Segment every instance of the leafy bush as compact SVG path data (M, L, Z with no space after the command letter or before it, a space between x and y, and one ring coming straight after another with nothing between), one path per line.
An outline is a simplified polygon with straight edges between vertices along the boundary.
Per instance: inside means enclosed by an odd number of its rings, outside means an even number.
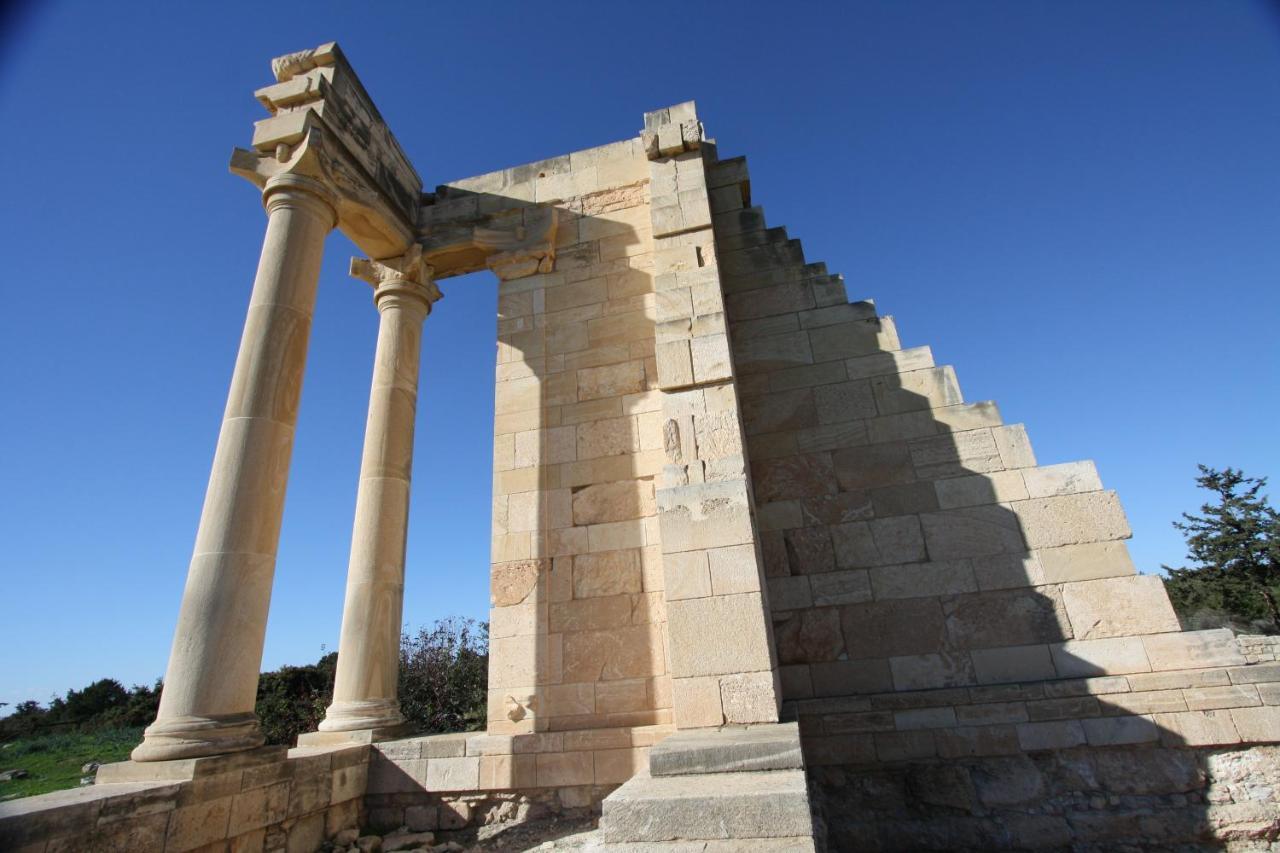
M402 636L399 687L401 709L407 721L416 724L423 733L459 732L483 728L486 720L488 653L488 625L475 620L457 617L437 621L432 627L420 629L416 635Z
M268 743L293 745L300 733L315 731L331 700L337 656L336 652L325 655L315 664L300 666L285 666L276 671L264 673L260 676L255 709Z

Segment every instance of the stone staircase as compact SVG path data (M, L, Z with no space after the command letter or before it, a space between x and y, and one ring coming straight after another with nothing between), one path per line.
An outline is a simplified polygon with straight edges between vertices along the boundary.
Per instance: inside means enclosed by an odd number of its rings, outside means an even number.
M673 735L651 749L648 771L637 775L604 800L597 840L588 849L603 851L815 851L814 831L797 726L793 723L745 728L685 731Z

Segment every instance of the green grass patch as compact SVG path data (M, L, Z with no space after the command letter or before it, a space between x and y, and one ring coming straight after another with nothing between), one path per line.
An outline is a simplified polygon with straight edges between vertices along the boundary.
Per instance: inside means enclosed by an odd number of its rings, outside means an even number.
M126 760L130 752L142 739L142 728L117 728L85 733L48 734L22 738L0 745L0 772L15 769L27 770L29 777L0 783L0 801L78 787L82 774L81 767L91 761L103 764Z

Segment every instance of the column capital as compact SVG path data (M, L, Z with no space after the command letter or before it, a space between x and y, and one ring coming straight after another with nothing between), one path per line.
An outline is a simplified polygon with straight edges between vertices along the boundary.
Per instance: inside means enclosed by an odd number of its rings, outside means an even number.
M434 280L434 269L425 259L420 245L414 244L407 252L400 256L378 260L351 258L350 275L374 286L375 302L380 309L397 301L387 297L406 296L419 299L429 313L435 302L443 297Z

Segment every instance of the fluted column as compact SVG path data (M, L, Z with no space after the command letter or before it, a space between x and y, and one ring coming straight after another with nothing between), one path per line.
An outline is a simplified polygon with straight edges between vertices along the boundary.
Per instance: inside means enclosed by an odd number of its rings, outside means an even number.
M431 278L431 268L423 263L417 247L403 257L379 262L352 260L352 274L373 284L380 321L359 485L339 648L333 701L319 727L322 732L341 732L392 727L402 723L397 688L407 528L422 324L440 294Z
M212 467L156 721L146 729L144 742L132 752L137 762L194 757L254 748L264 743L254 708L294 433L324 241L337 222L333 194L319 181L293 174L280 174L266 183L263 195L268 217L265 238Z

